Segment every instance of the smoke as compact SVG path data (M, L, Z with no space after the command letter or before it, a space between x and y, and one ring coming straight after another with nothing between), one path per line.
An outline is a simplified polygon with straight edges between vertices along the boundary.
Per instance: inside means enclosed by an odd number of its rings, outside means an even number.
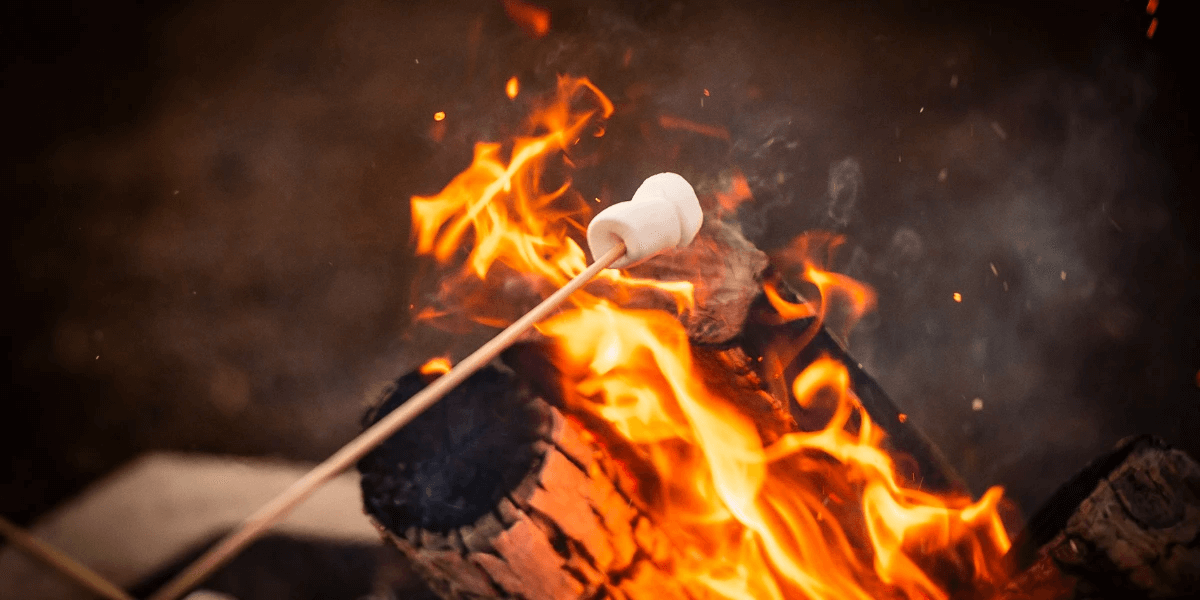
M576 184L583 196L609 202L628 198L643 177L666 169L681 172L702 188L740 168L756 198L738 213L747 236L768 251L808 229L832 230L848 236L841 269L879 290L879 312L862 323L849 348L977 488L1002 482L1028 511L1083 462L1129 432L1150 431L1191 446L1185 428L1198 426L1189 359L1180 352L1194 328L1194 285L1196 254L1173 225L1171 180L1144 120L1157 101L1153 67L1141 54L1105 44L1080 68L1011 48L973 24L936 30L887 9L868 15L824 3L791 8L670 3L551 4L551 33L532 40L506 18L499 2L393 3L359 0L279 10L200 2L166 22L158 54L160 74L148 109L126 128L62 143L51 160L52 187L78 199L71 213L44 216L17 246L28 279L53 281L67 296L48 332L56 369L111 385L105 409L130 423L130 447L184 447L322 458L356 431L366 391L432 355L469 351L475 339L409 328L411 292L427 293L409 242L409 196L434 193L467 164L474 141L505 139L559 72L588 76L613 98L618 111L607 127L601 161L580 166ZM730 140L656 126L661 114L726 130ZM515 74L522 84L516 101L504 97L504 82Z

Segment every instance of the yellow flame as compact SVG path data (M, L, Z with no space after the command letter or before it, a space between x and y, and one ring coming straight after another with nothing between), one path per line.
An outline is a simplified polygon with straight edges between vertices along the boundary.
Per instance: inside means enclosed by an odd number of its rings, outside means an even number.
M608 270L602 275L613 297L584 292L573 295L571 306L536 327L557 345L569 411L604 422L645 464L625 465L637 480L637 495L670 542L669 576L693 598L766 599L947 599L951 590L989 590L1001 581L1000 558L1010 545L997 511L1002 491L993 487L979 501L915 490L898 477L893 457L882 447L884 432L872 422L855 397L845 366L824 356L810 364L781 391L804 410L825 411L829 419L816 431L792 431L766 440L738 402L707 389L686 333L675 314L620 306L621 291L647 286L673 294L680 310L691 310L691 283L642 281ZM461 277L488 283L498 263L525 278L531 288L552 290L586 268L586 255L574 239L590 215L586 200L572 190L569 178L544 191L545 167L614 110L607 98L586 79L560 78L556 98L536 112L527 125L530 134L507 144L479 143L473 163L436 196L412 198L413 225L418 251L448 265L462 261ZM772 364L787 365L829 314L831 303L847 309L850 323L875 304L872 290L826 267L841 239L824 233L801 236L774 260L782 270L794 269L819 292L813 302L790 302L772 282L763 289L780 322L812 317L813 323L793 346L770 354ZM664 600L662 582L622 583L622 591L633 600ZM469 318L484 324L503 325L479 306L468 306Z
M448 357L442 356L431 359L422 365L419 369L420 373L427 376L434 375L441 375L450 371L452 366Z
M542 189L546 161L570 148L592 123L612 116L613 103L586 78L559 77L555 99L534 113L525 129L542 134L514 139L505 161L505 145L497 143L477 143L473 163L434 197L412 197L411 206L417 254L431 255L440 263L451 263L462 246L471 246L466 261L468 271L482 281L497 262L505 265L513 271L534 276L558 288L587 267L587 255L570 234L581 231L592 212L586 201L571 189L569 178L549 192ZM598 277L625 288L655 288L673 296L680 311L691 309L693 286L688 282L665 282L637 279L606 270Z

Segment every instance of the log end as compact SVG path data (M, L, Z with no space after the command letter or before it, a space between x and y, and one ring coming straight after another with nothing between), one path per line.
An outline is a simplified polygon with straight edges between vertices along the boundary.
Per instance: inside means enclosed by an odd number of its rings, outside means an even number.
M544 415L529 404L532 399L523 387L515 384L513 375L489 366L474 375L357 463L366 512L387 528L400 533L411 527L444 533L477 521L487 513L535 467L539 456L534 444L547 426ZM365 425L372 424L405 402L428 383L419 372L399 378L384 391L381 402L364 417Z

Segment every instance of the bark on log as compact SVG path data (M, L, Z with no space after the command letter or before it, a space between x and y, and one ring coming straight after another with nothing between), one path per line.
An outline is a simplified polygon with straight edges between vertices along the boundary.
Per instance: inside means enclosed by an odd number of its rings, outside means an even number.
M1200 465L1188 455L1151 436L1142 436L1120 443L1115 451L1091 464L1059 490L1029 522L1014 543L1008 557L1016 575L1000 596L1002 600L1181 598L1200 597Z
M639 500L622 488L622 472L583 429L500 369L490 368L479 373L359 463L366 509L385 539L402 551L439 596L448 600L487 598L565 599L588 598L641 598L630 594L632 584L648 579L666 582L653 600L686 598L664 573L673 551L644 512ZM417 374L401 378L368 420L376 420L419 390L423 383Z
M742 235L741 228L708 214L695 240L687 247L664 252L628 270L632 276L663 281L691 281L695 287L695 310L683 315L682 319L691 340L699 344L722 344L739 335L753 303L759 294L762 275L768 265L768 256ZM660 296L657 302L647 303L670 309L667 298Z

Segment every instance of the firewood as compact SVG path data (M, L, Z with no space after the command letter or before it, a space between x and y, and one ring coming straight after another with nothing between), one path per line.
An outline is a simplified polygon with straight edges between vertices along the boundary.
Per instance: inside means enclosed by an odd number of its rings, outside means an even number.
M669 579L662 571L672 552L640 503L610 475L620 471L586 431L501 369L489 368L476 374L448 397L359 463L366 510L385 539L405 554L438 595L448 600L488 598L566 599L627 596L624 582L642 577ZM418 373L400 379L368 420L374 420L399 405L423 384ZM661 600L685 597L661 594Z
M691 341L700 344L724 344L740 334L751 306L759 294L762 275L768 265L768 257L743 236L740 227L707 215L698 235L689 246L666 251L628 270L631 276L662 281L688 281L694 284L695 308L681 315ZM626 306L674 310L674 301L665 294L645 290L633 293L622 303Z
M1200 464L1185 453L1152 436L1141 436L1121 442L1115 451L1095 461L1059 489L1031 519L1007 556L1016 575L1000 596L1003 600L1078 599L1192 598L1200 594Z

